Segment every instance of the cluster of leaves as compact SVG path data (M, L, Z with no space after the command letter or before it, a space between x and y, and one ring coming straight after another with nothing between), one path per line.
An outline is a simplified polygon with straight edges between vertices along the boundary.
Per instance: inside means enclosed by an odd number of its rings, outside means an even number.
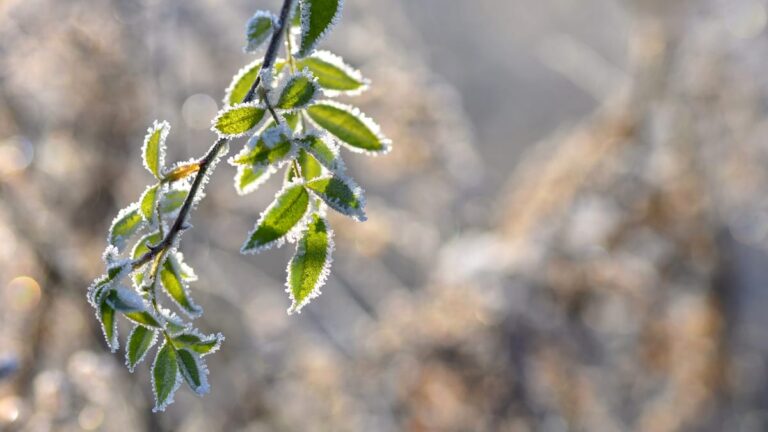
M277 193L273 203L263 212L240 251L253 254L289 242L296 243L296 252L288 265L287 290L292 301L288 313L297 312L318 294L329 272L334 236L326 217L328 208L362 222L365 218L363 190L347 175L339 147L371 155L389 152L390 145L375 123L355 108L327 98L360 93L369 85L362 75L334 54L314 49L339 18L343 0L285 0L280 18L267 11L258 11L246 24L247 52L258 52L269 41L265 56L245 66L233 79L225 95L225 107L213 121L213 129L220 137L203 158L165 167L165 150L170 124L156 121L149 129L142 148L144 166L155 179L136 202L121 210L111 224L104 258L107 273L94 281L88 290L88 301L94 308L110 350L118 350L118 317L122 315L132 326L125 344L126 364L131 372L158 344L151 370L153 392L156 398L155 411L165 410L183 380L199 395L209 392L205 356L218 350L224 338L221 334L202 334L191 322L204 312L193 300L188 284L198 279L178 248L180 234L189 227L189 213L203 196L202 190L217 161L227 152L229 139L248 135L247 144L228 162L237 167L234 186L242 196L255 190L277 171L284 168L283 188ZM276 58L276 45L285 36L285 58ZM170 300L176 312L162 306L159 292Z

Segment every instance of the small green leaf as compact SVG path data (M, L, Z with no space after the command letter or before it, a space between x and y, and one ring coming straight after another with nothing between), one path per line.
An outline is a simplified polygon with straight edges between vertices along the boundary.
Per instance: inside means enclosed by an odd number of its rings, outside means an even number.
M153 390L156 402L153 412L164 411L167 406L173 402L173 396L180 383L179 371L176 352L171 344L166 341L158 351L152 369L152 374Z
M322 167L314 157L310 156L306 150L302 149L299 152L296 160L300 168L302 177L306 180L310 180L318 177L323 174Z
M156 232L149 234L142 237L137 241L131 253L132 259L136 259L149 252L149 245L156 245L162 240L162 236L160 232L156 230Z
M247 165L238 165L234 181L235 189L239 195L245 195L255 190L267 180L274 171L275 170L271 167L255 169L251 166Z
M298 57L304 57L311 54L321 38L325 36L340 18L343 0L301 0L301 31L299 47L297 54Z
M254 229L249 233L248 238L241 250L242 253L258 253L275 245L280 246L291 233L294 228L304 217L309 207L309 196L302 184L290 184L278 192L274 201L262 214Z
M325 282L330 268L333 245L332 238L333 234L324 218L315 214L303 233L297 244L296 252L289 264L287 286L292 302L289 313L297 312L313 298L320 295L320 289Z
M177 189L171 189L163 195L160 204L160 211L165 216L175 216L174 212L180 208L181 208L188 195L190 190L189 186L185 186Z
M134 203L129 206L121 210L115 218L112 223L109 231L108 238L110 244L115 246L120 251L123 249L128 239L145 225L144 221L140 213L138 203Z
M374 155L387 153L390 149L391 142L380 134L379 127L369 118L363 114L356 108L329 101L323 101L307 108L307 112L311 119L320 127L324 129L337 138L351 150Z
M170 257L164 263L160 271L160 278L163 286L166 292L185 313L192 318L202 315L202 308L195 304L191 297L189 290L180 274L179 270Z
M154 185L150 186L145 190L140 199L140 212L143 219L148 222L152 220L153 215L158 194L159 184Z
M306 183L306 187L325 202L329 207L358 221L362 221L366 220L364 209L365 202L362 189L350 180L339 176L319 178Z
M316 51L312 56L302 59L297 60L297 66L299 70L309 69L316 78L319 85L325 90L325 95L332 96L342 93L347 94L356 94L366 89L368 85L368 81L363 78L359 71L346 64L341 57L326 51Z
M234 77L226 91L226 93L224 101L225 105L233 106L243 102L245 97L258 76L262 64L262 60L258 59L242 68Z
M295 157L296 149L289 137L281 134L277 137L271 137L269 133L265 131L258 139L251 139L246 147L239 154L232 158L230 162L234 165L247 165L256 170L264 168L271 165L279 166L283 163ZM272 127L269 131L277 129Z
M212 130L223 137L235 137L242 136L255 127L262 121L265 116L265 109L261 107L255 102L249 102L228 107L222 110L213 121L213 126Z
M141 325L151 327L160 328L161 326L157 319L153 315L146 311L129 312L124 314L125 317L134 322Z
M293 131L296 131L300 118L300 113L296 111L292 112L288 112L284 113L284 117L286 125Z
M126 364L130 372L133 372L135 368L144 358L151 347L155 344L157 337L157 333L156 331L143 326L135 326L128 338L126 350Z
M274 106L279 109L292 110L305 107L313 101L318 93L319 88L313 77L310 73L301 72L288 76L285 83L278 91L279 96Z
M247 44L245 48L245 52L255 52L265 41L269 39L276 25L277 18L272 13L267 11L259 10L255 14L248 22L246 26L246 30Z
M208 371L199 355L190 349L184 348L177 349L177 355L180 371L186 382L194 392L200 395L208 393L209 389L207 378Z
M161 179L161 170L164 164L165 152L165 142L170 130L170 124L165 121L161 122L155 121L149 129L144 141L142 149L143 163L146 169L158 179Z
M101 327L107 343L110 349L114 353L119 348L119 344L117 336L117 322L115 314L115 309L107 302L106 295L102 300L97 312Z
M337 145L331 143L329 139L324 139L313 133L294 139L296 142L310 154L321 164L329 170L333 172L343 172L345 168L342 160L339 156Z
M178 347L188 348L202 356L212 353L218 350L224 338L222 334L210 335L206 336L199 333L195 330L190 330L172 337L174 344Z

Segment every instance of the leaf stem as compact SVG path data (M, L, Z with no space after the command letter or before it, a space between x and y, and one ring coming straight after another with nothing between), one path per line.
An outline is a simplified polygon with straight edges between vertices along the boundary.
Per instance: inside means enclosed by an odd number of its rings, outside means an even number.
M167 233L157 245L150 246L150 250L130 263L133 269L139 268L147 263L159 254L163 253L173 245L180 233L188 227L186 221L193 206L195 198L202 186L204 179L218 157L220 152L230 140L222 137L215 141L205 154L197 163L199 167L187 196L173 224ZM274 32L270 41L259 73L242 102L246 103L251 101L255 98L257 90L261 84L261 75L263 71L271 69L275 61L278 52L278 48L286 26L290 26L289 19L291 9L295 0L284 0L280 14L279 28ZM264 99L271 112L275 115L265 94Z

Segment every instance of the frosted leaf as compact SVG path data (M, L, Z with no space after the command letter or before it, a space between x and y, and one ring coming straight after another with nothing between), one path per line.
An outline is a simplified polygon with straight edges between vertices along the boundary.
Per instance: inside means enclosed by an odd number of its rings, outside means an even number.
M172 337L179 334L186 332L190 330L191 324L185 322L176 314L170 310L165 308L159 307L158 311L163 320L164 326L165 331Z
M203 312L202 308L193 302L188 286L182 277L178 266L173 259L169 258L163 264L160 270L160 277L164 290L168 295L181 310L191 318L199 317Z
M155 397L155 406L152 412L164 411L166 407L172 403L174 395L181 383L181 377L178 366L176 350L166 340L160 349L159 349L152 366L152 383L153 393Z
M239 195L244 195L252 192L268 180L269 177L275 172L276 168L272 166L256 169L249 165L238 165L237 171L234 180L234 185L236 190Z
M258 126L265 117L266 110L256 102L250 102L246 103L240 103L232 106L226 107L221 110L212 122L212 130L222 137L226 137L230 138L242 136L252 129Z
M100 304L96 311L96 315L107 343L112 353L116 352L119 347L116 314L115 310L107 300L107 296L103 296Z
M202 356L214 353L220 348L221 344L224 340L224 336L220 333L212 335L204 335L195 329L193 330L188 330L172 337L174 344L178 347L183 347L191 350Z
M155 184L148 187L143 193L139 201L140 205L140 213L144 221L151 222L154 214L155 204L157 200L160 184Z
M177 162L163 172L164 182L168 182L187 181L189 176L199 171L200 166L196 159L189 159L191 160Z
M346 147L355 152L376 155L388 153L391 148L391 141L381 134L379 126L368 117L361 113L357 108L331 101L322 101L307 108L307 113L314 123L340 140Z
M309 195L302 183L290 183L277 193L274 201L262 214L254 229L248 234L248 238L241 249L242 254L254 254L275 246L281 246L287 239L291 239L294 232L301 229L300 223L305 216L309 207Z
M272 101L274 107L278 109L289 110L296 110L308 106L313 102L320 92L320 88L311 72L307 70L298 73L287 75L277 89L272 93L276 95L276 100Z
M175 218L187 197L190 191L191 186L187 184L180 184L169 187L160 200L160 211L164 218ZM202 192L198 191L199 195Z
M257 59L240 69L236 75L233 78L225 93L224 104L231 106L242 103L245 97L258 76L262 63L262 59Z
M333 234L326 219L318 214L314 214L297 243L296 253L288 264L288 276L286 286L292 303L288 311L289 315L298 311L312 299L320 295L320 289L324 284L330 271L332 259L331 255L334 247Z
M209 392L208 375L208 369L204 362L196 352L186 348L181 348L176 351L178 361L179 369L183 377L192 390L199 395L203 395Z
M319 178L306 183L306 188L323 200L327 205L338 212L351 217L358 221L365 221L366 217L364 212L365 202L364 194L363 190L350 179L339 175L334 175L336 176Z
M170 124L166 121L159 122L155 121L151 127L149 128L142 147L143 163L146 169L158 179L161 179L161 171L164 164L165 154L165 142L170 130Z
M279 167L283 163L293 159L296 154L296 147L290 138L284 134L287 127L284 125L271 128L260 136L255 136L250 139L248 143L241 152L230 159L229 163L236 166L241 165L251 166L253 170L259 170L264 169L269 166Z
M133 373L135 368L145 357L150 348L156 343L157 337L157 331L138 325L133 328L126 343L126 365L131 373Z
M340 158L338 146L325 134L321 134L313 131L295 139L298 144L312 155L319 163L332 172L344 173L345 167L342 159Z
M121 252L126 244L127 239L141 229L145 224L139 210L139 203L134 203L121 210L112 222L108 236L108 243L115 246Z
M128 312L138 312L147 310L147 307L142 297L138 293L131 289L121 286L119 286L108 295L107 300L113 308L117 311L125 313Z
M310 180L318 177L323 174L323 167L319 164L315 158L308 154L306 150L301 149L298 154L296 159L297 163L300 168L302 178L306 180Z
M162 327L158 318L148 311L140 311L130 312L124 313L124 316L135 323L138 324L149 327L160 328Z
M301 20L301 32L297 57L305 57L312 53L318 43L332 28L340 19L343 5L343 0L300 0Z
M131 254L132 259L134 260L138 259L150 251L149 245L156 245L160 243L162 239L162 235L158 230L156 232L144 235L135 244ZM143 271L136 271L133 275L133 279L136 286L141 286L144 279L144 275Z
M269 11L258 10L249 20L246 26L246 32L247 44L243 51L248 52L254 52L265 42L270 38L274 30L277 26L277 17Z
M292 131L285 123L265 129L261 134L261 140L267 148L272 149L277 145L288 140L293 136ZM249 141L249 145L253 146L252 139Z
M184 261L184 257L182 253L178 251L174 251L169 255L169 259L172 260L173 264L178 270L177 270L179 274L184 281L191 282L198 280L195 270Z
M367 89L369 85L369 81L363 77L359 70L353 68L344 62L342 58L328 51L317 51L309 57L297 60L297 66L300 70L307 69L311 71L326 96L336 96L341 94L352 95L357 95Z

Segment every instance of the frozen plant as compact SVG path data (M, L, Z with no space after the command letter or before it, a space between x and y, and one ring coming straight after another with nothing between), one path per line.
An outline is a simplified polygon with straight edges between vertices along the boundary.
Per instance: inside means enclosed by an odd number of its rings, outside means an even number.
M346 174L339 147L375 156L390 151L390 142L381 134L377 125L356 108L333 101L329 97L357 94L366 89L369 82L339 56L315 48L341 16L342 0L284 0L279 16L260 10L246 24L246 52L264 52L264 56L241 68L226 91L223 108L212 122L212 130L219 136L202 158L166 166L165 151L170 125L166 122L155 122L148 130L142 149L144 166L155 179L136 202L121 210L112 223L104 256L106 274L95 280L88 290L88 298L100 322L108 345L113 352L119 348L117 321L120 314L134 325L125 342L126 365L132 371L157 344L151 372L156 411L161 411L173 401L174 393L184 381L199 395L209 392L205 356L218 350L224 338L221 334L203 334L191 322L204 311L192 298L189 284L197 278L179 250L180 237L189 227L190 212L204 196L203 189L218 161L228 152L229 142L236 137L248 137L243 149L228 161L237 169L234 181L237 192L243 196L255 190L273 174L284 169L283 186L270 206L264 210L243 244L242 253L252 254L287 243L296 243L296 251L287 268L287 290L291 303L287 313L299 312L319 292L329 273L334 236L326 216L329 208L359 221L365 221L363 190ZM170 300L173 310L163 307L161 300ZM276 56L282 48L286 58Z

